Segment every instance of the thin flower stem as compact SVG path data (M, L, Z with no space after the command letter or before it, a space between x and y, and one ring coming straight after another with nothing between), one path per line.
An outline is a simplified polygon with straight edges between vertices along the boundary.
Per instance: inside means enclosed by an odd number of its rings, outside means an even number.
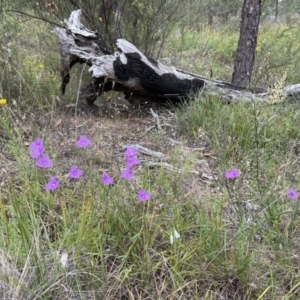
M259 143L258 124L258 117L257 119L258 112L256 108L256 104L254 100L253 102L254 112L254 136L255 152L256 170L256 179L258 190L261 196L263 195L259 179L259 171L260 167L259 154Z

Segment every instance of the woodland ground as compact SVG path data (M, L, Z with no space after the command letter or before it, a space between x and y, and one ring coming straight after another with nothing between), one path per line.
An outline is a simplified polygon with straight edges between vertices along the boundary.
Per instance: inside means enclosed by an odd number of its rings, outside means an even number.
M290 188L300 191L299 170L299 102L283 103L277 91L283 84L300 82L299 68L300 52L295 40L300 34L296 23L262 26L253 82L266 87L273 84L274 100L271 104L248 103L224 103L217 97L204 98L200 93L178 107L152 107L158 117L151 115L149 105L132 107L121 101L118 94L104 95L93 109L75 100L83 69L75 69L67 95L62 98L59 94L59 55L57 47L49 48L46 56L40 41L19 42L12 46L19 59L19 67L2 51L3 73L1 84L12 83L6 97L8 103L0 108L0 179L0 209L1 213L0 256L0 299L289 299L299 299L300 285L299 265L300 261L299 200L287 198L287 193ZM203 74L213 71L215 77L229 80L237 36L231 28L203 28L201 32L191 32L182 40L176 32L167 44L162 61ZM163 154L162 158L140 153L141 164L134 168L134 178L131 182L120 178L120 172L125 169L124 146L137 144ZM37 138L43 138L47 153L55 164L49 169L39 169L29 154L28 145ZM51 176L57 176L61 183L60 187L51 193L43 188ZM91 146L80 150L74 144L81 134L92 140ZM75 180L69 180L68 171L74 165L83 170L85 175ZM235 180L227 180L223 173L237 167L242 174ZM146 203L138 201L137 194L140 188L146 189L152 196ZM115 180L114 186L106 186L100 181L103 172L108 172ZM27 52L38 44L38 50L34 57ZM181 235L175 238L174 229ZM16 95L21 88L24 92Z

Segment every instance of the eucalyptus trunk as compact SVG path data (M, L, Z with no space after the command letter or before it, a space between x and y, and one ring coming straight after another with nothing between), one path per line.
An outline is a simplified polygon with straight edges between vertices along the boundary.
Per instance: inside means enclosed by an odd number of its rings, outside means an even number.
M255 54L259 29L259 24L261 12L262 2L261 0L244 0L242 11L240 31L240 36L238 46L236 53L234 65L234 71L232 77L232 83L239 86L244 87L249 87L250 82L253 68L255 60Z

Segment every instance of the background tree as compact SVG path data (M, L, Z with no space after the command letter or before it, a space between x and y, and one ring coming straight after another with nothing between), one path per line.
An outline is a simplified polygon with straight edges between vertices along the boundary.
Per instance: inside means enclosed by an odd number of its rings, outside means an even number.
M58 0L54 1L36 0L14 0L10 7L10 11L15 12L36 18L58 26L62 26L61 22L74 10L81 9L84 20L84 25L92 30L97 31L101 34L106 44L114 51L115 43L118 38L124 38L131 41L147 55L157 59L162 51L166 38L173 30L178 22L185 17L188 6L183 1L177 0L170 1L162 0L146 1L148 0L88 0L84 1L78 0Z
M240 86L245 87L249 86L250 82L255 59L255 54L259 29L259 24L261 12L262 4L262 0L244 0L242 11L240 31L240 36L237 50L234 63L234 71L232 77L232 83Z

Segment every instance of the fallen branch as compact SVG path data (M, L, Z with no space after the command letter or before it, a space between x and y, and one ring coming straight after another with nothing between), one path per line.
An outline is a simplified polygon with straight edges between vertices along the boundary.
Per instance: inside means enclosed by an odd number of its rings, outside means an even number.
M138 150L139 150L139 152L147 155L156 157L161 159L164 158L165 158L165 154L161 153L163 152L158 152L145 147L138 144L135 144L131 145L124 145L123 148L124 150L130 147L132 147Z
M184 171L183 169L176 167L173 166L165 162L154 162L150 161L146 164L150 167L154 167L156 166L165 168L175 173L183 173ZM194 174L199 175L199 172L195 170L191 170L187 172L190 173Z
M103 41L100 34L86 29L80 22L81 11L77 10L72 12L69 20L65 20L66 29L56 28L55 31L59 38L61 49L61 57L62 67L61 72L62 82L61 89L63 94L70 78L70 70L75 63L84 63L90 66L91 78L80 90L80 99L85 99L88 104L92 104L98 96L107 91L113 90L124 92L126 99L131 100L142 97L145 100L159 102L176 101L188 96L190 94L200 91L204 94L211 95L217 95L228 101L236 100L245 101L272 101L271 96L267 90L259 89L247 89L236 86L224 81L212 80L204 76L192 73L173 67L169 67L164 65L159 62L147 57L132 44L124 39L118 39L116 44L119 51L112 54ZM294 98L300 95L300 84L284 87L279 93L285 100Z

